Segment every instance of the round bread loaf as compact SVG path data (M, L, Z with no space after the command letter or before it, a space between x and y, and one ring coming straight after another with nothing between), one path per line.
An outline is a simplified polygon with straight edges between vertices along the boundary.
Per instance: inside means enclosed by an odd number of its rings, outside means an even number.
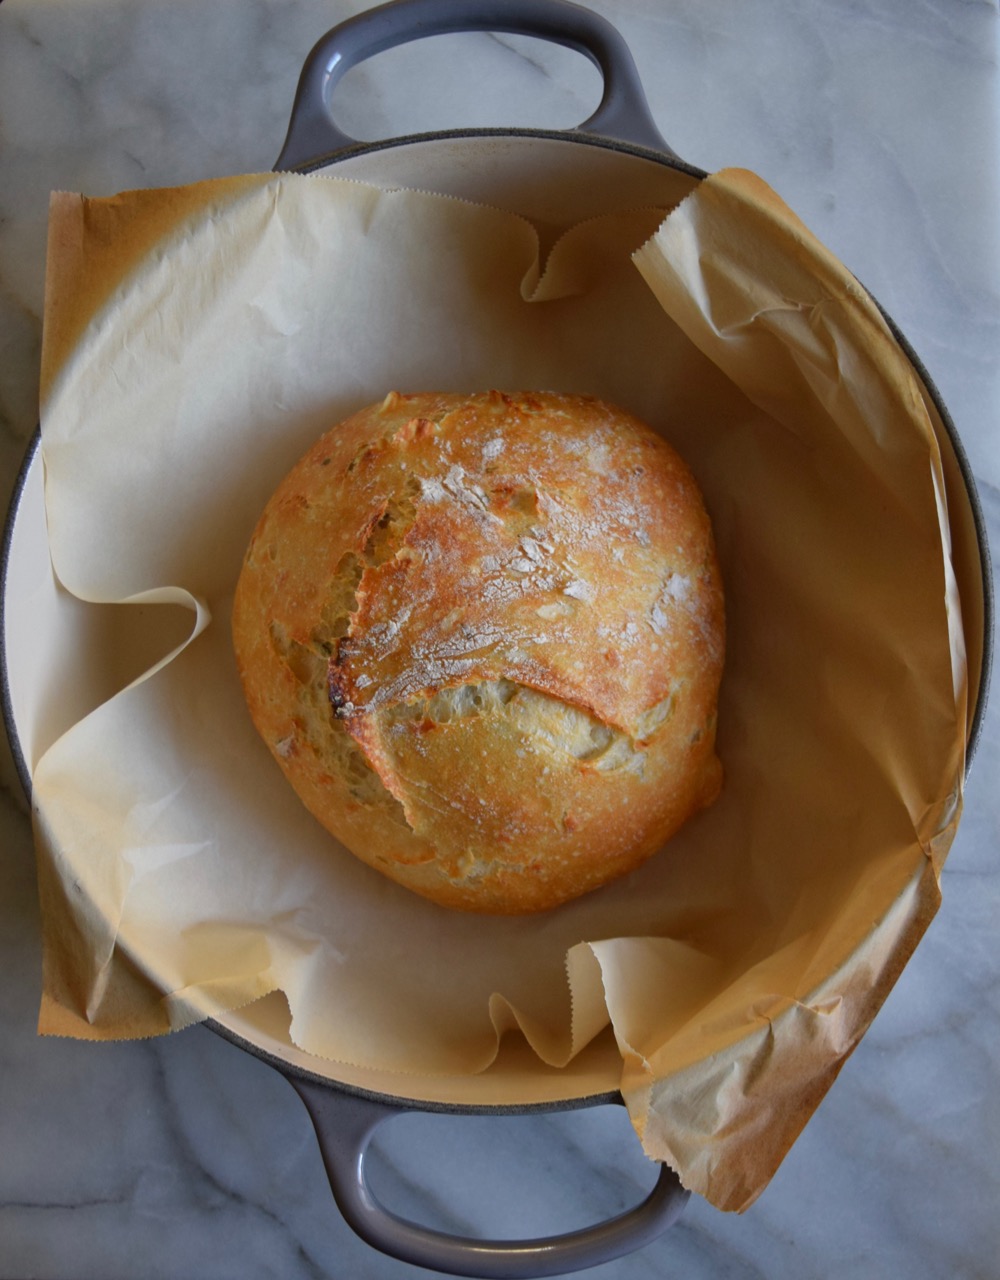
M494 913L525 913L555 907L637 867L719 792L722 771L715 750L716 707L724 654L723 594L710 523L692 473L666 441L625 411L592 398L539 392L493 393L390 395L325 433L281 483L258 522L238 582L233 615L234 645L248 704L257 729L307 808L356 856L401 884L447 907Z

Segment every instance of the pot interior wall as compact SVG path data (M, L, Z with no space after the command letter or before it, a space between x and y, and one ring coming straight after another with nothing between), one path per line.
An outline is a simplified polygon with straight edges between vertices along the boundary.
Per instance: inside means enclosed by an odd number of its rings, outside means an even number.
M505 1036L497 1058L488 1070L477 1075L446 1075L424 1076L380 1070L321 1060L294 1047L288 1035L289 1013L284 997L277 993L216 1021L215 1030L282 1069L348 1088L426 1107L475 1110L553 1108L616 1098L622 1069L621 1054L609 1027L563 1069L547 1067L520 1036Z
M9 718L29 774L45 749L69 726L175 647L191 630L191 617L183 609L85 605L67 595L54 579L48 554L40 452L34 451L12 514L5 584L4 640ZM640 206L673 207L696 187L698 173L637 153L564 136L483 134L439 137L383 146L347 156L321 172L392 187L403 186L436 191L522 213L539 226L544 242L551 243L562 229L588 217ZM433 1105L478 1107L556 1105L605 1096L616 1091L622 1063L611 1032L604 1033L564 1071L547 1069L517 1037L505 1039L497 1065L479 1077L427 1078L377 1072L326 1062L300 1052L290 1043L285 1001L277 995L229 1015L219 1023L225 1035L296 1070L354 1088ZM941 447L969 654L971 691L979 691L984 668L985 576L974 511L959 452L943 413L933 414Z
M375 149L349 154L315 172L367 182L388 189L399 187L436 192L500 208L529 218L541 230L543 238L586 219L621 210L643 207L672 208L695 188L702 173L631 150L585 138L527 133L474 133L431 137L379 145Z

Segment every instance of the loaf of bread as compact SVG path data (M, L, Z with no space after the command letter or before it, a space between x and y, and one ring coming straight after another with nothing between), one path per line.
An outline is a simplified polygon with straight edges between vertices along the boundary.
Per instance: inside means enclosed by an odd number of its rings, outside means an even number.
M493 913L526 913L552 908L635 869L719 792L722 770L715 751L716 708L724 655L724 599L709 519L691 472L664 439L623 410L590 397L536 392L390 395L327 431L278 486L253 535L238 583L233 616L235 652L252 720L307 809L353 854L399 883L446 907Z

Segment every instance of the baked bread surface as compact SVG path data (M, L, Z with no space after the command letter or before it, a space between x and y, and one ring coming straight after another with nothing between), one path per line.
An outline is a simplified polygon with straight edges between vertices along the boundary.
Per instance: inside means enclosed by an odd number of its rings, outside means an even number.
M600 400L560 393L391 394L331 429L301 459L271 497L250 542L236 591L232 632L241 679L255 726L307 808L355 855L398 882L446 907L497 913L524 913L555 907L637 867L719 792L722 771L715 750L715 713L724 655L723 593L709 519L689 468L665 441L631 415Z

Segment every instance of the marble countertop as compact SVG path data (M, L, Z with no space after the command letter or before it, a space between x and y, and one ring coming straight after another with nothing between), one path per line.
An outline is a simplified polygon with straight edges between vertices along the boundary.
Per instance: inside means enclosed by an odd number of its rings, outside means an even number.
M1000 233L996 0L592 0L630 44L655 118L673 149L705 170L740 164L760 173L870 288L922 357L956 422L975 474L994 547L1000 547ZM427 1273L374 1252L354 1236L333 1206L314 1135L301 1103L281 1076L203 1027L148 1042L96 1046L35 1036L40 986L39 920L29 819L14 771L4 760L0 821L0 1277L306 1278L349 1275L390 1280ZM992 1277L1000 1270L1000 709L994 697L967 788L965 817L943 873L943 906L877 1019L762 1197L743 1216L725 1215L693 1197L680 1222L652 1246L589 1273L618 1280L665 1276L729 1278ZM5 501L36 420L48 192L56 188L101 194L271 168L280 149L302 58L325 29L365 6L355 0L8 0L0 9L0 479ZM534 1235L580 1227L636 1202L653 1177L621 1109L501 1118L404 1116L386 1127L375 1155L378 1189L400 1211L454 1232ZM389 52L349 74L337 94L342 127L365 139L461 125L570 127L594 110L599 74L572 51L505 36L463 34Z

